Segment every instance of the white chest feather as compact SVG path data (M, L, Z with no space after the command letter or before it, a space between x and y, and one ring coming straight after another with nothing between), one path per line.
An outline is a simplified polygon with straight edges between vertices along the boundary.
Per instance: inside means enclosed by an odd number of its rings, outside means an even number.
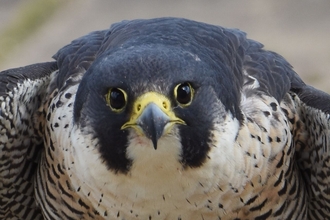
M128 174L115 173L107 169L105 163L100 157L98 150L94 148L85 148L86 145L90 146L98 143L91 143L89 137L85 137L85 139L77 138L82 136L79 129L74 128L71 138L72 144L72 150L71 155L67 157L75 160L73 169L76 171L71 174L75 176L71 180L73 185L81 185L81 196L85 196L89 194L88 198L98 203L97 209L104 211L108 210L108 214L114 217L118 215L129 219L135 216L144 219L150 216L157 219L190 218L198 213L207 215L213 213L213 206L218 206L219 197L221 196L219 186L219 182L223 181L228 182L228 178L232 175L231 163L225 163L233 160L225 155L233 155L233 152L229 153L223 152L217 147L212 148L209 154L210 158L204 165L199 168L183 168L180 162L181 146L179 138L175 134L162 137L159 141L157 151L153 147L151 141L143 137L138 136L132 131L130 139L132 140L127 149L127 157L133 160L132 165ZM222 138L222 144L229 146L233 144L236 133ZM216 161L223 161L224 168L221 168L222 164ZM100 198L102 194L102 202L98 204ZM237 131L237 127L231 129ZM233 151L229 147L227 151ZM220 169L225 173L218 172Z
M263 119L264 113L260 116L250 112L251 117L258 118L256 122L248 122L240 127L239 123L229 115L224 120L215 126L214 135L208 157L204 164L197 168L184 168L180 162L181 150L180 140L175 127L172 133L160 138L157 151L154 149L150 139L137 135L133 129L129 135L130 142L126 152L127 157L132 160L132 166L127 174L117 173L107 168L106 163L100 155L98 148L98 140L90 134L83 133L72 121L72 106L74 95L63 95L52 100L54 104L60 101L62 110L53 112L49 120L50 138L46 140L47 146L46 151L52 152L43 161L38 178L39 188L45 188L44 183L55 198L49 203L60 204L70 204L69 208L64 205L53 211L62 216L82 217L98 219L192 219L214 219L218 217L224 217L244 216L250 207L243 208L254 195L260 195L260 202L271 194L264 186L269 180L269 172L274 176L279 175L270 165L269 160L276 158L279 151L290 144L285 135L285 129L275 131L273 121ZM269 143L269 137L273 138L277 137L282 139L275 144ZM44 205L48 197L40 195L39 203ZM65 93L74 94L77 88L73 87ZM264 110L271 112L270 107L266 105L260 105ZM53 178L56 183L42 181L47 178ZM42 166L44 164L52 164L49 166ZM72 210L79 210L78 214ZM281 125L286 124L280 120ZM278 117L283 121L283 116Z

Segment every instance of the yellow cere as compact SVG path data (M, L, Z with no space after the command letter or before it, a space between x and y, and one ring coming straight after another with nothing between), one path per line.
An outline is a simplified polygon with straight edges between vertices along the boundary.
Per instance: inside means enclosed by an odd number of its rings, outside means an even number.
M131 115L130 120L121 127L121 129L125 129L129 127L131 127L135 128L137 125L137 121L148 104L153 103L157 105L170 119L169 125L172 125L176 123L185 125L185 122L181 119L177 117L176 116L172 110L170 100L165 96L159 93L155 92L148 92L137 98L133 105L133 109ZM172 126L166 126L169 127L165 130L167 130Z

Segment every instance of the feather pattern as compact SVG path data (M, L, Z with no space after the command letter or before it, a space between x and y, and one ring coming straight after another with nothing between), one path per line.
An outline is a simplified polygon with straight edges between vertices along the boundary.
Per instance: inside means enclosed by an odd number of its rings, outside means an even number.
M160 18L156 19L125 21L112 25L109 30L96 31L77 39L57 52L53 57L56 61L3 71L0 76L0 219L228 219L330 219L330 170L329 158L330 114L330 96L304 83L285 59L278 54L263 49L263 44L246 38L245 32L178 18ZM190 82L194 89L194 98L189 107L183 108L172 101L174 114L186 121L186 125L174 126L170 132L159 139L157 151L153 149L151 141L134 130L123 131L115 128L120 119L120 114L111 115L103 94L112 85L120 85L122 90L126 89L128 100L133 100L145 92L157 92L171 99L173 87L184 80ZM119 163L113 168L110 158Z

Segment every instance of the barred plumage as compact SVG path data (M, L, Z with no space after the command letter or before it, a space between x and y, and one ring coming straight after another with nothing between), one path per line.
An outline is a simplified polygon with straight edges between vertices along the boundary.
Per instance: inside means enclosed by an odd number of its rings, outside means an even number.
M0 218L11 219L261 219L330 219L329 190L329 170L330 96L305 84L280 55L262 49L261 43L247 39L243 32L182 19L170 18L158 19L125 21L114 25L108 30L94 32L76 40L59 51L54 57L56 62L33 65L1 72L0 77L0 208Z

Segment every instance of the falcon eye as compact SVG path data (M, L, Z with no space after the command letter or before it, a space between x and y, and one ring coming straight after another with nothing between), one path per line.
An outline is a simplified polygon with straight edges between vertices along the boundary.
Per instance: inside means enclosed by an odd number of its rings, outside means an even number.
M179 84L175 87L174 91L174 95L178 103L182 106L186 106L190 105L190 104L192 100L194 90L193 89L189 83L185 82L186 83Z
M127 96L125 92L121 89L117 88L111 88L106 95L106 101L107 103L113 111L118 112L119 112L125 108L127 101Z

